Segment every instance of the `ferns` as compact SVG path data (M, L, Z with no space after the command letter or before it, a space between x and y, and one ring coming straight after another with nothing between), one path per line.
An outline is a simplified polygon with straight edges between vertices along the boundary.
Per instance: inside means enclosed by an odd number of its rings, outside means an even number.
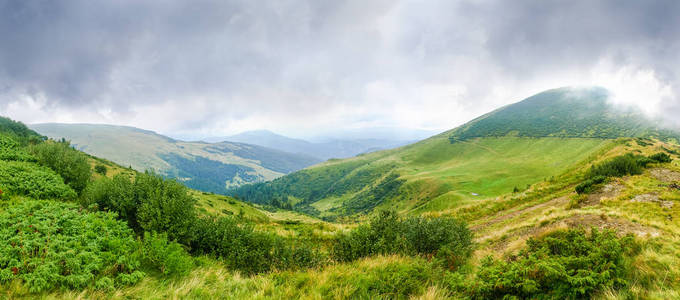
M112 213L89 213L80 211L77 205L48 201L27 201L10 207L0 215L0 260L0 284L4 284L14 279L22 279L32 293L59 288L82 288L97 282L97 287L103 284L128 284L136 282L144 275L137 270L140 261L133 255L136 245L132 232L124 222L117 221Z

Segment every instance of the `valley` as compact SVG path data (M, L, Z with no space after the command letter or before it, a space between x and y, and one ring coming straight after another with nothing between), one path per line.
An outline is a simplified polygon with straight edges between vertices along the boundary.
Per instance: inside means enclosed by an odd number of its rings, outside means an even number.
M599 89L574 91L565 88L547 91L481 117L459 127L406 146L327 161L295 171L282 172L264 182L241 185L227 191L228 195L192 189L188 181L134 169L83 151L76 139L72 144L48 139L10 119L2 119L0 169L0 236L9 241L0 247L0 295L10 298L70 299L74 298L319 299L393 298L398 299L581 298L604 299L671 299L680 297L680 188L680 150L675 133L632 111L611 112ZM220 161L218 155L233 155L248 150L265 155L269 152L244 144L225 144L218 154L215 144L181 142L144 132L128 132L128 139L153 137L159 141L135 150L153 154L153 164L179 166L162 155L166 148ZM186 167L177 169L199 177ZM216 173L225 172L218 167L208 167ZM523 115L514 115L519 106Z

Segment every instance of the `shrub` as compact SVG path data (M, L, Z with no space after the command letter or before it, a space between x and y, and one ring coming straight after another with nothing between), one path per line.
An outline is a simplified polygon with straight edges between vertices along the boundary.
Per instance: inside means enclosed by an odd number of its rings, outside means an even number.
M126 276L138 280L144 275L137 270L139 261L135 254L136 244L132 232L124 222L117 221L114 214L101 212L91 213L80 210L75 204L46 201L32 201L23 202L9 207L0 215L0 260L0 284L5 284L16 279L23 281L31 292L38 292L61 288L80 289L94 284L96 288L109 289L114 282L121 284L129 284L135 282L120 280Z
M662 152L659 152L648 157L655 162L662 163L667 163L672 161L671 157L667 154Z
M166 180L154 173L147 173L136 176L135 183L135 192L137 201L137 220L142 231L163 232L167 233L169 239L178 241L187 244L191 238L190 233L191 227L195 219L195 214L194 209L195 199L189 195L185 186L173 180Z
M8 137L0 134L0 160L15 161L22 161L35 162L36 158L29 154L22 148L18 145L20 144Z
M107 170L106 166L99 164L94 167L95 172L101 175L106 175L107 171Z
M323 260L319 250L303 242L295 247L283 238L273 234L254 231L252 225L238 223L235 217L226 217L214 218L197 218L193 228L193 239L191 243L191 251L196 254L210 254L222 259L228 267L249 274L266 272L277 269L291 269L312 267L320 264Z
M455 268L463 263L470 256L472 249L472 241L473 235L465 223L454 218L448 217L433 218L413 217L402 219L394 211L381 211L366 225L361 225L347 234L340 234L336 240L331 250L332 256L339 261L351 261L363 257L379 254L389 254L424 255L438 257L451 269Z
M579 194L586 194L592 192L594 188L596 185L604 183L607 179L603 176L599 175L589 179L588 179L576 186L575 191Z
M466 291L471 297L480 299L499 298L544 299L567 299L588 298L596 292L606 289L617 289L627 285L627 277L630 271L631 256L640 251L632 235L620 238L612 231L606 230L601 232L594 228L589 235L583 228L552 232L545 237L527 240L527 246L516 255L506 260L496 260L490 257L483 259L474 279L468 283Z
M167 234L163 233L162 234L145 232L142 244L143 252L143 257L146 263L152 266L165 275L184 275L188 273L193 265L193 261L180 244L172 241L168 241Z
M641 174L643 168L646 164L644 160L640 160L641 157L629 153L624 155L618 156L594 166L590 170L587 176L589 178L593 178L597 176L610 177L620 177L628 175L634 175Z
M59 142L50 141L34 145L32 145L29 149L32 154L36 157L39 164L46 166L53 170L63 178L64 182L79 194L86 188L91 176L91 169L85 154L72 148L68 142Z
M117 212L122 219L127 220L129 225L141 235L144 231L155 232L167 232L167 238L187 245L191 238L191 227L195 218L194 205L195 201L188 193L186 187L173 180L166 180L156 174L148 172L144 174L138 174L133 181L122 175L117 175L112 179L102 178L90 184L83 194L81 201L84 206L96 204L100 209Z
M65 185L61 177L48 168L30 162L10 161L0 161L0 190L11 195L24 195L38 199L47 199L51 198L62 199L71 199L76 197L75 193L69 186Z

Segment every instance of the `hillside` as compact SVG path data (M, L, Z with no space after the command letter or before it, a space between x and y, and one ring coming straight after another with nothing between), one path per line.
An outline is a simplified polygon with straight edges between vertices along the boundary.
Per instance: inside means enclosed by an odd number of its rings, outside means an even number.
M266 183L243 186L230 192L254 203L268 203L273 200L293 203L296 210L332 219L370 211L380 207L395 208L404 213L420 213L445 210L474 201L493 198L506 193L525 190L528 186L561 174L599 151L611 147L614 138L639 136L664 138L673 141L676 133L660 129L633 108L620 109L608 105L606 91L599 88L578 89L562 88L541 93L478 118L462 126L417 143L392 150L381 151L343 160L332 160Z
M270 148L292 153L299 153L325 160L333 158L345 158L352 157L358 154L397 147L409 143L406 141L371 138L339 139L333 139L321 142L311 142L300 139L295 139L284 136L265 130L258 130L244 132L236 135L218 138L209 138L204 140L211 142L217 142L226 141L243 143L257 145Z
M676 142L680 140L680 135L677 131L673 131L662 128L660 122L648 118L636 107L614 106L608 102L609 92L602 88L597 87L587 88L570 88L566 87L546 91L530 97L522 101L499 109L478 118L445 134L449 136L452 141L465 140L481 137L501 137L505 136L538 137L591 138L598 138L611 139L621 137L655 137L664 140L672 139Z
M226 188L248 183L270 180L319 162L317 159L304 155L288 153L259 146L237 143L223 142L219 143L187 142L172 139L149 131L131 127L106 125L80 124L32 124L31 128L42 134L55 139L66 138L76 148L90 154L107 159L122 165L141 171L152 169L168 177L176 178L192 188L217 193L224 193Z

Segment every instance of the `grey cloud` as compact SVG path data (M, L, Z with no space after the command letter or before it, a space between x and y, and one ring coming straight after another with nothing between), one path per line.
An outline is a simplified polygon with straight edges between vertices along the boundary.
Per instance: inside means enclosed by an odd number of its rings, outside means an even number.
M318 115L320 119L338 118L336 123L386 118L382 124L391 124L389 108L412 105L426 96L419 90L423 86L464 86L465 96L445 100L457 102L467 118L518 98L495 98L494 89L509 90L511 95L533 89L543 78L560 77L563 72L586 72L605 57L619 64L651 69L680 96L680 84L677 77L680 21L673 16L680 10L680 2L670 1L324 1L298 0L276 1L40 1L0 0L0 109L19 96L44 97L46 104L41 110L71 109L110 110L117 116L127 116L126 121L164 131L209 131L257 115L274 123L281 120L304 123L310 115ZM367 89L376 82L386 82L395 90L387 94L393 104L384 111L354 116L361 108L379 106L374 98L367 96ZM159 111L152 119L140 115L144 105L157 105L160 109L172 105L185 105L185 110ZM667 114L678 113L678 99L666 99ZM452 118L448 123L454 125L465 120ZM342 116L342 109L352 111ZM416 127L423 124L401 124Z

